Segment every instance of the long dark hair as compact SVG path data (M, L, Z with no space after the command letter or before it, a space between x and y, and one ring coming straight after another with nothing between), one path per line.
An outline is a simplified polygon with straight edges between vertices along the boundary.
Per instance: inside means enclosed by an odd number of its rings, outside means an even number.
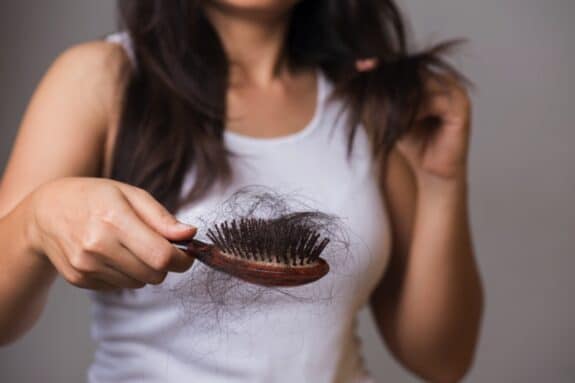
M202 10L202 0L118 0L122 26L129 34L137 67L127 72L120 123L113 156L112 178L146 189L172 212L183 203L200 197L218 180L226 181L232 177L228 153L222 141L226 115L225 106L229 65L219 37ZM291 68L319 67L335 85L334 97L340 97L349 108L349 150L359 122L363 122L371 139L374 157L385 159L394 144L413 124L415 112L425 97L425 79L438 73L462 77L442 56L456 41L445 42L418 53L409 52L406 28L398 7L392 0L301 0L292 11L285 47L288 64ZM187 196L179 196L184 176L192 166L196 172L195 183ZM356 59L377 58L380 65L368 72L358 72L355 68Z

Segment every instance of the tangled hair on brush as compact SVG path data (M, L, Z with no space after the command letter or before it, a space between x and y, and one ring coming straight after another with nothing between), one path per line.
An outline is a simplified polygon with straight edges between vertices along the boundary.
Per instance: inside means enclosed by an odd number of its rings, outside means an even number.
M226 96L230 63L217 32L203 11L205 0L119 0L121 27L128 32L137 64L134 69L126 62L125 87L121 116L114 152L111 178L146 189L171 211L205 194L216 181L229 181L232 177L228 152L223 143L223 133L226 123ZM413 52L408 45L407 31L400 10L393 0L301 0L292 7L284 48L287 67L294 71L319 67L335 85L333 97L343 100L349 111L349 152L359 122L363 122L371 141L374 157L383 165L386 156L399 138L412 128L417 109L427 98L426 79L448 76L466 84L464 77L442 57L457 45L457 41L444 42L420 52ZM193 166L199 175L189 193L181 198L179 194L185 173ZM380 63L375 69L365 72L356 71L356 60L373 57Z
M179 283L171 287L172 295L179 300L184 313L184 319L188 322L193 321L195 325L211 327L223 322L223 317L245 315L282 301L305 303L316 305L329 302L335 292L325 284L320 288L316 285L320 280L307 285L294 287L266 287L245 282L235 277L218 271L196 261L191 269ZM294 194L281 194L267 187L258 185L251 185L238 190L215 210L201 217L182 217L181 221L193 223L198 226L197 238L209 237L209 229L224 221L254 218L272 220L284 225L298 224L331 240L322 255L330 265L330 273L345 273L350 243L347 229L339 217L310 208L306 203L302 202L301 197ZM286 232L276 231L274 241L292 240Z

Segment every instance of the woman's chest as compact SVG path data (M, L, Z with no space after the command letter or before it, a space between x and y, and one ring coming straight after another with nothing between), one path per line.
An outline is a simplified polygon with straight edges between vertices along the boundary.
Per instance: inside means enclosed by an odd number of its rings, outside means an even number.
M107 307L126 307L126 312L139 312L134 307L158 311L176 321L184 320L187 328L206 330L198 333L212 334L214 323L227 334L248 333L246 328L251 328L255 338L259 326L267 326L273 322L276 330L301 335L301 323L306 323L320 333L322 326L335 329L348 328L354 315L366 302L385 270L389 259L391 243L390 229L386 208L378 188L377 171L367 157L366 150L358 150L348 159L344 151L336 145L319 145L306 140L297 145L287 145L280 150L260 151L257 155L236 157L231 163L234 176L230 184L216 186L203 198L180 208L175 215L180 220L198 226L197 239L207 240L206 231L215 223L247 215L276 216L296 211L311 211L324 213L334 218L332 225L322 232L332 240L321 255L330 265L329 273L317 281L306 285L286 288L267 288L247 283L211 269L198 261L184 274L171 273L161 286L150 286L116 297L106 296ZM195 180L192 171L186 179L186 187L190 187Z
M330 265L330 271L326 277L310 285L289 289L290 293L311 299L339 295L343 300L356 306L362 305L382 275L388 260L391 239L386 208L379 191L376 170L364 150L356 150L348 159L344 146L330 145L317 145L310 139L298 145L287 145L277 149L261 151L256 154L235 157L232 161L233 178L230 184L217 186L202 200L181 208L176 214L180 220L198 226L198 238L206 240L205 232L216 223L248 216L263 218L273 218L294 212L307 211L320 212L333 218L322 234L330 238L330 243L322 255ZM208 283L214 276L209 274L204 266L197 265L190 271L195 274L195 282ZM195 181L191 177L187 182L191 185Z

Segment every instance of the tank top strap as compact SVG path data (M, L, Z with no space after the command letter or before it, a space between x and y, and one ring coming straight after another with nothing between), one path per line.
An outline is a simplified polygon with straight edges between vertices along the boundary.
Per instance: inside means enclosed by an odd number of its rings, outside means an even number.
M124 31L119 31L121 32L117 32L109 34L105 37L105 41L121 46L125 52L134 67L136 66L136 62L135 55L132 42L128 32Z

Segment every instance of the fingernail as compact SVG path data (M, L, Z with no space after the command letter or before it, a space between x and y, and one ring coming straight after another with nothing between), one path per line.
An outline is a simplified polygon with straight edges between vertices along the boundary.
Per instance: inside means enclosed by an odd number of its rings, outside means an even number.
M361 72L365 71L369 71L373 69L377 66L378 62L378 60L374 58L369 58L365 59L361 59L356 61L356 69Z
M181 222L178 221L176 225L177 228L183 230L193 230L197 229L195 226L191 225Z

